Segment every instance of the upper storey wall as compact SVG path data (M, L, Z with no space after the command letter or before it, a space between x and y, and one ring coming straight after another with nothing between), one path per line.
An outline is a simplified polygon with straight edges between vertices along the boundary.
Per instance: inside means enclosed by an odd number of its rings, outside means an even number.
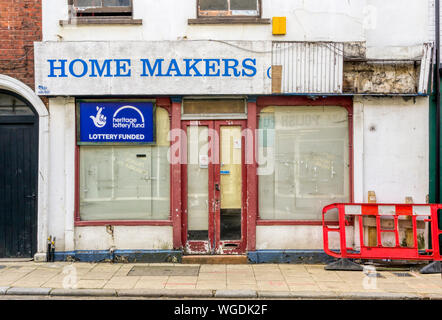
M272 24L244 24L190 25L187 20L196 18L196 0L133 0L133 19L142 19L142 25L70 25L60 26L60 20L67 20L69 16L68 0L43 0L43 41L91 41L108 40L115 41L124 40L147 41L191 39L244 40L305 41L365 41L367 48L367 58L381 58L396 59L413 58L421 53L421 44L429 40L428 25L428 0L266 0L262 0L262 19L283 16L287 17L287 33L283 36L272 36Z

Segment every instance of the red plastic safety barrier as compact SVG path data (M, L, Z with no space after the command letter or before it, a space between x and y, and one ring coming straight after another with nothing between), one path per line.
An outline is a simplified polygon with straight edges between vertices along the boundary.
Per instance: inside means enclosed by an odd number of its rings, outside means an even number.
M442 204L388 204L368 203L364 204L348 203L336 203L324 207L322 213L324 251L329 255L336 258L365 259L385 259L408 260L417 260L440 261L442 260L440 252L439 239L442 233L438 226L438 209L442 209ZM377 246L368 246L364 241L364 234L363 217L372 216L376 219ZM399 239L399 220L411 220L413 235L414 245L402 246ZM423 222L428 223L429 227L427 231L431 238L431 244L432 248L422 249L418 249L418 237L417 226L418 222ZM359 228L359 233L360 249L356 250L347 246L347 229L352 217L360 217L355 220L354 227L355 233ZM339 233L339 239L340 249L332 251L329 247L329 232L334 232ZM339 219L338 226L333 226L326 218L327 213L333 209L337 209ZM382 233L393 233L395 245L382 246ZM381 221L388 219L393 222L393 228L386 229L382 229Z

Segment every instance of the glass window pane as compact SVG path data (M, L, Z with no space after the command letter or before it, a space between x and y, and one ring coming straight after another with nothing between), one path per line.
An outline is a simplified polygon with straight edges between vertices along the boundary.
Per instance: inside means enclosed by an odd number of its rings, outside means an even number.
M230 9L233 10L254 10L254 11L258 10L258 7L257 0L230 0Z
M103 0L103 6L108 7L113 7L126 6L130 6L130 0Z
M242 200L242 138L240 126L220 126L220 157L221 161L220 184L220 202L220 240L241 240L241 222Z
M240 113L245 114L245 100L224 99L216 100L215 99L211 100L197 99L199 100L184 100L183 105L183 114L217 114Z
M0 116L9 116L34 115L34 114L31 108L23 101L14 96L6 94L0 93Z
M170 167L167 159L168 145L163 143L155 146L136 145L130 146L80 146L80 212L81 220L168 220L170 203ZM166 110L157 107L157 116L156 120L158 141L163 141L169 130L169 122L164 120L169 117Z
M208 139L209 131L207 126L189 126L187 132L187 181L188 181L187 190L188 234L188 240L208 240L208 235L209 205L208 188Z
M75 2L74 0L74 5L78 7L101 7L102 5L102 0L76 0Z
M129 0L75 0L73 4L77 7L124 7L131 6L131 1Z
M199 0L200 11L201 10L228 10L228 7L227 0Z
M336 202L345 202L349 200L348 116L345 108L337 107L271 107L263 110L260 117L259 152L258 156L260 165L259 172L259 202L260 218L267 219L320 220L323 206Z

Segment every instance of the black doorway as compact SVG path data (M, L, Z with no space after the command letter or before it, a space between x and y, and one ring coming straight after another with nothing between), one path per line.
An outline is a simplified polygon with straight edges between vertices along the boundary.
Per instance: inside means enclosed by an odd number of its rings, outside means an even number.
M0 90L0 258L32 258L37 249L38 167L38 116L30 103L14 93Z

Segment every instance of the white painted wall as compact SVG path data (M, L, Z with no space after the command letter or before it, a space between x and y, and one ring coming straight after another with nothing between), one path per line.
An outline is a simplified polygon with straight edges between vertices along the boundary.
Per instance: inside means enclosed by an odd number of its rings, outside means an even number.
M73 98L58 97L49 100L49 111L50 115L49 126L50 130L49 137L49 205L48 234L56 238L56 251L73 250L74 199L75 195L73 186L75 186L74 174L75 164L75 103Z
M173 243L172 239L173 235L171 226L114 226L114 234L107 232L105 226L96 226L92 227L75 227L75 246L76 250L108 250L113 247L119 250L173 250Z
M422 55L422 43L428 42L428 11L427 0L367 0L365 10L367 12L365 33L367 48L367 57L371 58L384 59L394 58L399 59L415 58ZM373 19L368 18L373 15Z
M299 250L323 250L323 230L322 226L257 226L256 237L256 246L257 250L271 250L269 249L282 250L296 249ZM329 249L339 249L339 234L336 232L329 232ZM353 240L354 238L353 227L346 227L347 245L349 247L353 247Z
M406 196L412 196L415 203L425 203L429 188L429 138L428 134L429 130L428 121L429 100L425 97L411 98L392 97L388 98L368 98L355 98L355 103L360 103L363 107L362 111L364 120L363 137L363 147L358 146L358 152L363 152L363 169L359 176L363 183L363 199L366 203L368 191L376 191L377 202L403 203ZM355 144L362 142L358 140Z
M60 26L59 21L68 19L68 11L67 0L43 0L43 41L150 40L210 39L225 40L273 40L296 41L367 41L369 58L411 58L421 54L419 45L428 40L428 0L317 0L262 0L263 18L271 18L275 16L287 16L287 34L283 36L272 36L272 25L188 25L187 20L196 17L196 0L134 0L134 18L143 19L143 24L139 26L108 25L104 26Z

